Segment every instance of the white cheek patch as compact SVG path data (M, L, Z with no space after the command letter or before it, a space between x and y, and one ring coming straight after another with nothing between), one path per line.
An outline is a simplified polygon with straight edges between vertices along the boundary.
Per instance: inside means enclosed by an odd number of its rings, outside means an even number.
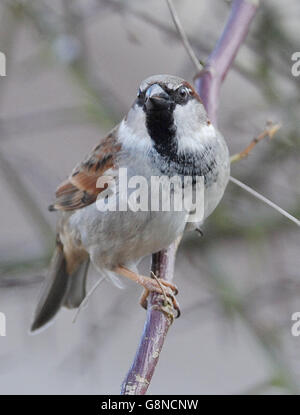
M216 131L212 124L208 125L202 105L197 102L195 106L195 101L189 101L185 106L177 105L174 111L174 119L176 127L176 132L178 143L178 151L182 153L189 151L198 151L207 145L207 143L216 137Z
M123 120L120 125L118 133L119 137L119 141L121 142L124 149L131 149L135 151L140 151L143 153L149 152L153 145L151 138L148 133L146 126L145 114L142 108L136 105L129 111L127 118Z

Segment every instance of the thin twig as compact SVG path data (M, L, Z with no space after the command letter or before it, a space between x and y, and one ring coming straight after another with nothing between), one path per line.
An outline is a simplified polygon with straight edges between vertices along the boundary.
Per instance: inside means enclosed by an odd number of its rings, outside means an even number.
M99 7L100 8L102 19L105 14L103 14L103 3L106 6L110 6L114 10L116 10L120 13L127 14L154 27L164 34L173 39L173 37L182 41L181 36L176 28L175 29L164 23L152 15L148 13L131 6L127 1L126 3L113 0L101 0ZM251 82L253 86L261 91L261 83L258 77L256 77L254 72L251 72L247 66L240 63L234 62L232 68L234 69L246 79ZM209 54L212 48L208 44L207 39L200 39L189 34L188 39L189 44L192 49L193 50L197 49L204 53ZM94 9L87 17L89 18L97 16ZM201 59L198 63L202 63ZM281 71L278 73L282 75Z
M265 138L268 137L271 139L274 137L275 133L279 130L281 126L278 124L273 125L272 123L267 123L267 125L264 131L252 140L248 146L245 149L238 153L233 155L230 159L231 163L233 163L241 160L249 155L249 154L256 145Z
M249 193L258 199L262 201L270 207L274 209L300 227L300 221L282 208L277 205L253 189L237 179L231 176L230 177L230 181ZM274 125L269 123L266 128L259 136L255 137L247 147L241 152L231 156L231 163L238 161L244 158L249 155L249 154L256 145L266 137L272 139L275 134L281 127L278 123Z
M300 220L299 220L271 201L264 196L257 192L256 191L237 179L231 176L230 177L230 181L254 196L256 198L260 200L280 213L298 226L300 226Z
M194 51L190 43L181 23L175 8L173 4L172 0L166 0L172 18L175 26L178 32L185 48L187 52L198 71L199 72L203 69L203 65L201 64Z
M95 291L99 286L105 279L105 277L103 277L99 279L94 285L84 298L77 309L72 322L75 323L76 323L78 316L81 311L87 304L90 298Z

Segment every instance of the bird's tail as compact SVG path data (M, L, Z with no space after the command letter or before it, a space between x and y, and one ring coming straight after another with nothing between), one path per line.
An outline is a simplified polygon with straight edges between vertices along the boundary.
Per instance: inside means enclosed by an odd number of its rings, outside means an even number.
M67 271L67 263L62 244L58 238L54 253L50 264L48 273L46 277L45 282L38 305L36 309L33 322L31 326L31 333L43 327L52 320L62 306L69 308L75 308L79 306L86 294L86 279L89 263L89 259L87 259L78 266L76 270L69 275Z

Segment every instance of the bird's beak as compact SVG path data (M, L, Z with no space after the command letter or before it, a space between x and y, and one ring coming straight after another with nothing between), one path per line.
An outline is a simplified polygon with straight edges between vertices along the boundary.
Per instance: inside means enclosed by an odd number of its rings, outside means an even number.
M150 86L146 92L145 101L145 106L146 110L161 110L170 108L172 101L169 96L167 92L165 92L158 84L154 84Z

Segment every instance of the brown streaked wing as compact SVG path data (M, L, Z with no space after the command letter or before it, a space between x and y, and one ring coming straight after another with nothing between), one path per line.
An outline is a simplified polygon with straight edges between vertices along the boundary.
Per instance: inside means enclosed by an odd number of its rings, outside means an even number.
M121 144L117 142L116 135L116 127L100 144L96 146L92 152L86 157L86 159L77 166L67 180L62 183L58 188L56 192L56 198L54 204L49 206L49 210L61 210L68 211L82 208L95 202L99 193L105 189L107 185L101 188L96 187L97 181L107 171L115 167L116 157L121 148Z

